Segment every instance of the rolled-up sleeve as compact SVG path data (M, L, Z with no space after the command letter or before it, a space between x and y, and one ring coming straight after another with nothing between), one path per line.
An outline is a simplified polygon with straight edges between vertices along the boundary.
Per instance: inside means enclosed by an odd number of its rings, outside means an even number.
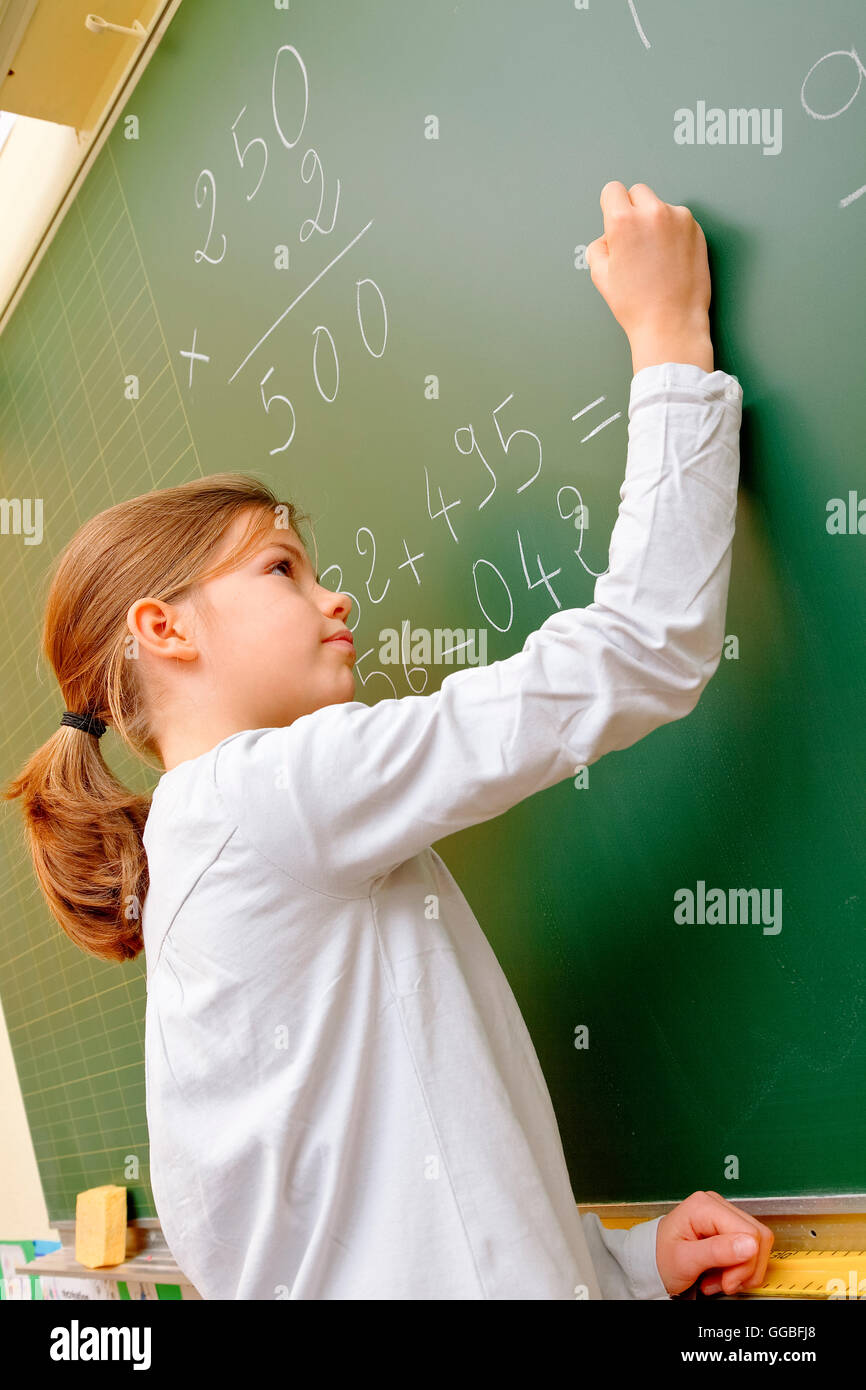
M631 380L626 469L610 544L608 570L597 579L592 604L557 611L527 638L521 651L502 661L449 673L436 693L380 701L372 707L358 701L324 707L281 728L245 731L219 744L214 764L216 787L240 828L270 860L310 888L340 896L365 895L375 879L442 837L497 816L524 799L693 710L721 658L736 511L742 390L734 377L691 364L669 363L642 368Z

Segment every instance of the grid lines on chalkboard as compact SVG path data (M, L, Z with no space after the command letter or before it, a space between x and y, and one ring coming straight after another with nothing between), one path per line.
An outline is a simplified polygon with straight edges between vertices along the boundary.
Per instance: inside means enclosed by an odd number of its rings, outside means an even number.
M52 733L63 706L60 691L39 650L43 607L52 562L74 532L89 517L125 498L202 472L134 227L108 144L87 177L0 339L0 467L5 498L42 500L41 541L25 545L26 533L3 535L2 677L6 698L0 707L0 742L6 778ZM48 911L36 884L17 806L11 802L1 822L5 871L0 889L0 995L50 1220L72 1218L79 1189L116 1182L135 1189L135 1215L156 1215L146 1181L148 1157L144 1080L144 957L119 967L87 955L66 938ZM154 776L120 747L102 748L124 784L148 791ZM127 1175L127 1156L138 1159L140 1176ZM138 377L139 399L130 398L129 378Z

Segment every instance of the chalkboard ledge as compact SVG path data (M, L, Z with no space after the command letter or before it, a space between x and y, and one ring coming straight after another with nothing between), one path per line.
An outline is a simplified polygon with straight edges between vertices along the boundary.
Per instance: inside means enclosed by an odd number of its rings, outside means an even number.
M75 1220L50 1222L52 1228L57 1230L63 1248L15 1266L15 1273L53 1277L59 1276L101 1280L135 1281L139 1283L175 1285L182 1287L184 1300L199 1299L200 1294L182 1273L168 1250L158 1219L140 1218L127 1223L126 1259L118 1265L90 1268L79 1263L75 1258Z

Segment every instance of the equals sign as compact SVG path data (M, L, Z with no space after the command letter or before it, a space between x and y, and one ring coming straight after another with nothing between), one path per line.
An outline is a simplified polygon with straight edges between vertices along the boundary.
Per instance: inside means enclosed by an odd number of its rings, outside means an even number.
M618 411L606 419L581 439L581 443L585 442L621 416L621 412ZM605 396L600 396L571 417L573 422L581 416L605 400Z

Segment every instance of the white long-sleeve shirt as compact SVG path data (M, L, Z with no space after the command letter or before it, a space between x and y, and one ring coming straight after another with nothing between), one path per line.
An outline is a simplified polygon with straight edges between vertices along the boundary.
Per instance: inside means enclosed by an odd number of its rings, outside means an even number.
M615 1231L577 1208L546 1083L521 1013L489 942L432 842L489 818L693 710L721 655L736 507L742 391L735 377L668 362L639 370L630 387L627 463L608 566L588 607L557 610L511 658L448 673L438 692L367 705L359 701L324 707L286 726L238 732L159 778L144 835L151 876L142 919L147 963L146 1082L152 1189L166 1240L181 1268L205 1299L540 1299L668 1297L654 1261L657 1220Z

